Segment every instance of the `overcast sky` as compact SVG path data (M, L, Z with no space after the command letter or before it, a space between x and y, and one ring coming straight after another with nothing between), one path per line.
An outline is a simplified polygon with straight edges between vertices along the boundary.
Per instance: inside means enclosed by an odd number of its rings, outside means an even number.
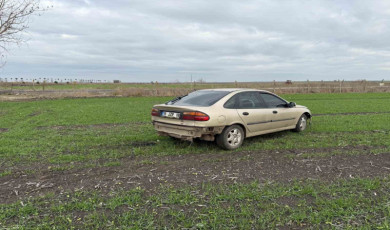
M208 82L217 81L242 81L327 80L343 79L348 80L366 79L371 80L390 80L390 1L315 0L260 0L124 0L50 0L41 3L53 5L53 8L39 17L32 17L28 34L24 35L29 41L19 47L12 47L7 55L7 63L0 71L0 77L67 77L108 80L119 79L126 82L172 81L189 82L191 74L194 80L202 79Z

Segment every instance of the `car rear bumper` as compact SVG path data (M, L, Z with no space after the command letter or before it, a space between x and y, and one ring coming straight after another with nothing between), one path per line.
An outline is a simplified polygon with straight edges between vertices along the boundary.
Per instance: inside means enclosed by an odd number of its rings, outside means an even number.
M203 140L212 141L213 141L216 134L220 134L223 130L225 126L211 127L207 127L187 126L179 125L160 122L158 122L154 121L153 124L155 129L158 133L160 135L165 136L169 136L174 137L179 139L192 141L195 138L199 138Z

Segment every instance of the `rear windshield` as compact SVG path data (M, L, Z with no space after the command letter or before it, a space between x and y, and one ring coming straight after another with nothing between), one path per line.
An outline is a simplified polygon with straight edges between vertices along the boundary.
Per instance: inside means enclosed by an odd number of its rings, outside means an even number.
M167 104L172 105L172 104L182 106L198 106L205 107L210 106L214 104L218 101L225 96L231 92L227 91L205 91L201 90L203 91L196 91L189 94L178 100L172 102L168 102Z

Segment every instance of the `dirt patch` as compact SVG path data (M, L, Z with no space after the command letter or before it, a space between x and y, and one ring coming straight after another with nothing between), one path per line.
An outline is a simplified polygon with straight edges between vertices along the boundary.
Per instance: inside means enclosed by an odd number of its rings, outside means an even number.
M34 100L34 97L32 96L25 96L9 95L0 95L0 101L3 102L10 102L25 101L29 101Z
M389 114L390 112L390 111L387 111L383 112L357 112L341 113L329 113L317 114L313 114L313 116L335 116L352 115L364 115L381 114Z
M41 114L41 111L36 111L28 115L28 117L33 117Z
M7 128L0 128L0 133L8 132L10 130Z
M14 171L11 175L0 177L0 200L4 203L13 202L20 199L42 195L48 192L61 193L66 191L97 190L105 194L118 189L130 189L139 186L147 190L155 188L161 184L170 184L175 186L190 185L198 185L205 182L229 184L238 182L247 183L257 180L261 182L274 181L283 183L303 179L315 179L327 181L331 181L341 178L368 177L378 177L390 175L390 154L381 154L377 155L369 154L371 147L364 146L356 147L350 147L273 151L254 151L234 153L202 154L194 154L158 157L129 157L121 159L121 166L90 168L82 168L63 171L51 171L42 165L32 174L27 174L22 171ZM360 149L363 154L355 155L337 154L339 155L309 159L285 157L289 155L314 152L350 151L352 149ZM154 164L140 164L146 160Z
M131 146L134 147L140 147L153 146L157 144L156 142L146 141L138 141L140 142L135 142L131 143Z

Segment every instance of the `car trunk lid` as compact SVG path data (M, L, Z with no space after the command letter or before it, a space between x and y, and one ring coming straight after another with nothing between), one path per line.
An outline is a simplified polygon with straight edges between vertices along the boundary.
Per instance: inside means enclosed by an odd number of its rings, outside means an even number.
M160 114L160 116L153 116L153 120L159 122L163 122L163 123L179 125L191 126L195 126L195 121L191 120L182 120L183 112L197 111L196 108L187 106L176 106L168 105L160 104L162 105L157 105L152 108L154 108L159 110Z

